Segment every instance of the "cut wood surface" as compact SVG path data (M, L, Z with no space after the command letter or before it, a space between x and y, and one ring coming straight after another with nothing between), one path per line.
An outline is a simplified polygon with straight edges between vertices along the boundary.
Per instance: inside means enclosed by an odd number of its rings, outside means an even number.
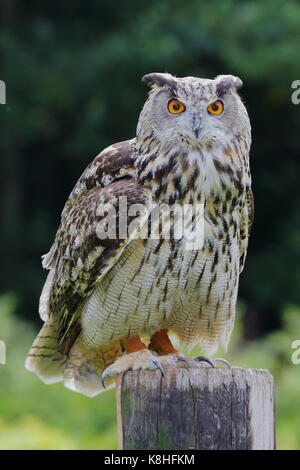
M159 371L130 371L117 378L117 404L119 443L120 449L180 450L207 449L275 449L274 412L274 388L272 375L266 370L219 367L213 369L208 367L198 368L187 368L165 369L164 378Z

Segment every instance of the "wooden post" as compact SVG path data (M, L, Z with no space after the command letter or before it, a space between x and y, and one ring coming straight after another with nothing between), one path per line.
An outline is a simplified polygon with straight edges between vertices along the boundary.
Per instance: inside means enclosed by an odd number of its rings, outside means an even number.
M159 371L130 371L117 379L117 405L119 440L119 449L170 450L217 449L275 449L274 410L274 393L273 378L267 370L217 367L213 369L208 367L188 368L165 369L165 377L162 377Z

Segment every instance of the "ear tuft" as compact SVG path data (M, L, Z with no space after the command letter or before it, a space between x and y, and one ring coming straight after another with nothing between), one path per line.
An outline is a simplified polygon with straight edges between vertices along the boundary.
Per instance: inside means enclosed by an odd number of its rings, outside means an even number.
M175 90L177 87L177 83L175 79L171 74L165 73L149 73L151 74L147 74L142 77L142 82L145 83L151 87L157 86L161 87L165 86L167 87Z
M238 77L231 75L220 75L215 78L217 81L216 91L217 89L217 95L221 97L222 96L227 93L230 89L237 89L241 88L243 84L242 80Z

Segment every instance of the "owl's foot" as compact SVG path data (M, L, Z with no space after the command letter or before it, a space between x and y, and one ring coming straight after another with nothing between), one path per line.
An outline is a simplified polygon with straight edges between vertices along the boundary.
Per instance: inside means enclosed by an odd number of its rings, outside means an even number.
M148 349L144 349L128 354L126 354L118 359L111 365L105 369L101 377L102 385L105 386L104 383L106 377L109 376L111 377L116 376L129 370L160 370L163 377L163 371L164 357L159 357L153 354Z
M103 387L105 387L104 383L107 376L111 377L116 376L129 370L160 370L162 376L164 376L164 368L171 368L184 367L184 364L190 365L187 358L173 354L163 355L159 355L147 349L143 349L129 354L126 354L118 359L111 365L105 369L102 375L101 380Z

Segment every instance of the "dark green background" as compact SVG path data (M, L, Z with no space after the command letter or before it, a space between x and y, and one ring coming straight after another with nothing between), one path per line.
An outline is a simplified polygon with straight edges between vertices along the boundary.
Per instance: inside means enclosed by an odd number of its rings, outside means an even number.
M19 294L21 313L31 319L36 317L36 303L43 281L39 257L48 250L59 222L60 211L69 192L84 168L99 151L109 144L134 136L137 119L147 91L140 81L141 75L154 71L167 71L179 76L190 75L213 77L218 74L232 73L241 77L244 83L242 95L248 107L253 129L253 142L251 156L256 213L246 269L242 277L240 294L252 311L246 318L250 330L245 334L252 337L279 326L281 310L287 302L300 302L300 224L299 220L300 126L300 108L291 103L291 82L300 77L300 2L271 0L262 2L212 1L208 2L190 1L102 1L1 1L1 78L7 84L7 106L1 106L1 291L13 290Z
M244 85L241 94L247 106L252 124L253 140L251 158L255 204L255 218L246 267L241 277L240 292L241 338L254 341L284 329L284 312L293 306L297 309L300 303L300 106L293 105L291 98L293 81L300 78L300 2L292 0L239 1L235 0L186 1L178 0L127 1L89 0L34 1L1 0L0 5L0 78L7 83L7 105L0 105L1 152L0 209L1 224L0 243L1 274L0 283L2 294L11 293L19 319L38 321L37 307L39 294L45 278L39 257L48 251L59 223L61 209L72 187L86 166L98 152L111 143L134 137L139 112L146 98L147 88L139 81L146 72L167 71L179 76L192 75L211 78L219 74L234 74L242 78ZM290 341L300 337L300 331L295 331ZM286 354L279 349L279 356Z

